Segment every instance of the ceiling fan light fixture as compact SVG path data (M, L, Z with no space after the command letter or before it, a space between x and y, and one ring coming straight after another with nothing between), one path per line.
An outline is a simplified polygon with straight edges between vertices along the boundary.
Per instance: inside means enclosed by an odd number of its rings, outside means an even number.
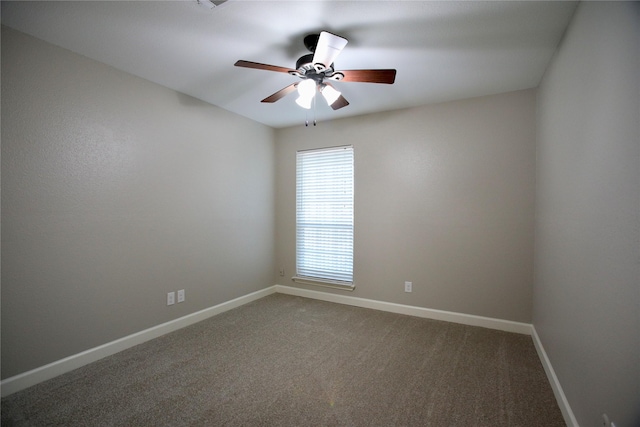
M305 79L297 85L299 96L296 101L298 105L306 109L310 109L312 101L314 98L316 91L316 82L311 79Z
M313 98L314 97L306 97L300 96L296 99L296 103L301 107L307 109L311 109L311 105Z
M300 96L301 97L312 99L314 97L316 90L316 82L311 79L306 79L298 84L297 89Z
M321 93L327 102L330 107L341 95L341 92L340 92L333 87L328 85L323 85L321 89Z

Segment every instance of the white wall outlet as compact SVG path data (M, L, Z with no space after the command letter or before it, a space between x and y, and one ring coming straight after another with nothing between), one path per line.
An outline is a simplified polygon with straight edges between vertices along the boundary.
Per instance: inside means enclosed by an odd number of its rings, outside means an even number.
M180 303L185 301L185 291L184 289L182 290L178 290L177 293L177 302Z
M167 295L167 305L171 305L175 304L175 292L169 292Z
M405 288L405 292L412 292L412 282L406 281L405 282L404 286Z
M279 274L282 278L285 274L285 271L283 267L281 269L280 267Z

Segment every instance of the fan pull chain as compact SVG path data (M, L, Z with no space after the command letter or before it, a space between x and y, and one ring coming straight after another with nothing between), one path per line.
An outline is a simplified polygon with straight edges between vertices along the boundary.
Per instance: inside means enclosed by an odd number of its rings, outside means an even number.
M313 126L317 126L316 113L316 104L317 94L316 92L316 96L313 97ZM310 109L305 111L305 127L309 127L309 113Z
M316 118L316 102L318 95L318 93L317 92L315 97L314 95L313 102L313 124L315 127L317 123Z

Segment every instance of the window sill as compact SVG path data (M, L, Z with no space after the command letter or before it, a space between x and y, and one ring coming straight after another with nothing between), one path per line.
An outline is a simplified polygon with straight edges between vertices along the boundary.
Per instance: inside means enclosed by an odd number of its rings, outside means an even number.
M296 276L292 276L292 280L297 283L318 286L349 291L353 291L355 289L355 285L352 283L328 280L316 278Z

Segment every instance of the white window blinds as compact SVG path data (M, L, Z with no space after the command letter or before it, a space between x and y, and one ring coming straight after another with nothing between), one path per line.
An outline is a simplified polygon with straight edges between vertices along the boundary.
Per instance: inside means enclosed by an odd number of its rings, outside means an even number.
M353 258L354 158L352 145L315 150L297 152L296 235L297 244L296 251L297 277L315 279L346 284L353 284Z

